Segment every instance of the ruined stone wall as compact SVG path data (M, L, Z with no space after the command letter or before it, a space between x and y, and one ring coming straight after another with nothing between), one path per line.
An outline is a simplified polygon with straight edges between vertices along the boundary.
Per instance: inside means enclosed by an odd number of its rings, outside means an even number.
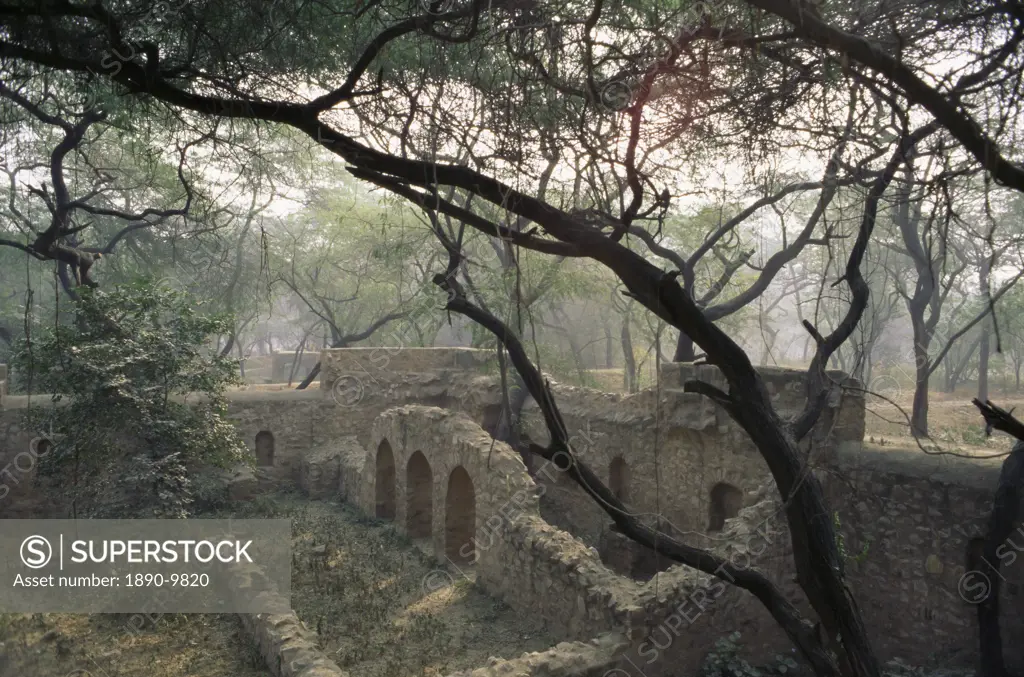
M367 451L355 503L367 514L381 516L381 501L391 502L386 517L393 520L399 529L414 538L428 538L440 562L459 564L465 559L474 559L480 570L488 570L506 557L503 530L517 514L538 512L535 488L519 455L503 443L495 441L465 415L433 407L406 406L385 412L373 422L371 447ZM465 472L470 482L468 491L454 495L453 482L456 472ZM423 531L418 534L412 526L415 510L423 521ZM455 523L460 515L470 520L467 529L458 532ZM385 457L392 468L384 485L381 472ZM418 454L427 464L412 465L413 457ZM416 468L422 468L425 482L418 482Z
M48 505L46 497L37 490L36 472L40 459L47 451L38 434L25 428L23 420L27 398L16 396L7 396L0 412L0 519L26 518L42 514Z
M849 560L849 581L867 620L873 643L885 657L899 656L913 663L973 667L978 655L978 635L975 604L985 597L987 577L982 573L965 571L968 540L984 536L1001 462L946 456L929 456L917 451L867 447L841 453L825 479L828 500L839 515ZM1024 526L1013 533L1000 553L1002 584L1000 604L1004 651L1010 671L1024 671L1024 645L1013 640L1024 636Z
M287 383L290 376L296 384L302 381L320 358L320 352L303 352L300 360L297 351L277 352L271 358L270 382L275 383ZM298 359L298 366L294 365Z
M576 451L609 486L613 486L612 463L618 456L626 467L624 486L627 502L641 515L668 523L677 535L706 532L710 524L711 493L718 484L727 485L743 497L739 507L749 504L749 493L762 484L769 473L766 464L748 437L721 408L703 396L681 391L684 381L696 378L724 387L724 380L717 368L684 364L663 364L660 388L631 395L609 394L581 388L555 387L555 395ZM849 382L841 372L829 372L837 383L821 418L804 445L817 460L829 458L843 445L862 442L864 426L863 398L854 391L840 389L837 384ZM553 481L540 477L547 489L541 510L545 518L596 546L605 543L610 520L579 487L557 476ZM763 368L762 375L776 407L784 417L798 414L804 405L803 371ZM547 442L548 435L539 412L531 402L524 415L531 438Z
M591 547L601 546L610 519L588 496L555 470L534 467L535 485L516 454L504 445L493 444L479 427L492 418L500 401L499 382L486 352L461 349L326 351L322 388L299 392L239 391L230 395L230 417L255 453L257 433L273 434L274 456L266 475L296 482L316 497L337 494L376 514L376 450L386 437L395 456L395 518L401 528L408 523L407 462L416 451L423 451L431 467L431 546L444 556L446 486L455 465L466 469L476 497L473 525L478 581L490 592L525 613L539 614L563 640L585 640L607 631L627 631L632 646L619 665L633 675L635 667L648 677L693 668L720 635L739 629L746 644L765 655L790 648L771 618L752 596L681 567L670 568L644 584L615 574ZM835 391L807 448L842 527L850 581L881 659L897 657L922 665L971 665L977 656L975 609L963 596L978 595L978 579L963 580L966 541L983 533L999 468L976 460L930 458L916 451L860 450L864 423L863 401L852 391ZM610 486L612 461L621 456L627 470L620 487L634 511L648 516L661 515L696 544L706 544L738 562L764 570L798 605L807 606L793 583L792 557L784 520L761 486L768 474L763 461L744 434L708 399L681 391L680 383L695 376L721 385L715 370L666 364L659 389L626 396L555 385L554 392L576 451ZM1023 636L1024 533L1011 537L1004 561L1003 618L1005 638ZM20 428L21 399L9 396L0 415L0 466L30 448L34 435ZM794 415L804 403L800 380L788 370L761 370L782 415ZM710 492L720 482L736 487L743 494L739 515L708 535ZM31 482L21 475L0 505L2 516L17 516L17 506L31 506ZM543 444L548 435L533 404L524 412L528 434ZM1022 647L1009 639L1006 658L1016 670L1024 669Z

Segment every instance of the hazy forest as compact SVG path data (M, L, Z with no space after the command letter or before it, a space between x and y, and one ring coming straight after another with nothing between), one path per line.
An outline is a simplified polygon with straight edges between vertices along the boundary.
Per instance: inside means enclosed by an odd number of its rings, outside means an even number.
M549 382L629 393L656 386L662 363L701 361L721 368L729 389L693 381L686 387L719 403L753 439L785 500L801 584L821 621L817 629L754 576L736 580L769 606L810 674L874 677L882 671L842 573L833 525L816 480L802 481L799 445L823 408L831 368L858 378L868 399L867 436L875 444L967 455L1007 454L1013 439L987 436L986 421L1013 436L1024 429L1007 411L1024 401L1024 4L1019 0L40 0L0 0L0 363L11 364L10 395L66 393L79 404L49 416L62 435L87 437L127 416L111 398L132 378L173 378L160 392L318 388L319 354L324 348L467 346L497 352L509 392L498 437L545 459L570 450ZM760 366L806 370L807 408L794 420L780 420L757 373ZM204 434L168 433L167 450L190 448L196 459L228 462L244 455L220 419L197 418ZM709 573L717 566L701 550L624 516L623 533L675 560ZM539 403L552 434L548 447L519 439L514 428L518 411L529 396ZM996 609L994 642L981 637L984 677L1004 677L999 636ZM1024 464L1003 472L1013 497L1024 487ZM605 487L582 466L569 470L580 481ZM1000 515L1018 525L1016 504ZM0 633L17 633L17 621L7 619ZM93 442L72 442L76 456ZM156 464L147 473L178 472Z

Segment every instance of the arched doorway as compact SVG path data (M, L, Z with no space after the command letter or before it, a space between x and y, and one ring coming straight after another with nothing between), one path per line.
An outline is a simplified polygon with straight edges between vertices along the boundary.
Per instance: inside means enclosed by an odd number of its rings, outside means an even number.
M455 564L471 564L475 559L475 496L472 481L468 473L462 466L457 466L450 475L448 481L445 510L445 554Z
M273 434L269 431L264 430L257 433L255 440L255 449L257 465L265 467L274 465L274 452L275 443Z
M730 484L722 482L716 484L712 487L710 495L709 517L708 532L719 531L724 527L725 520L735 517L742 507L743 495L740 489Z
M422 452L416 451L410 459L407 466L406 481L407 500L406 523L408 536L413 539L429 539L432 534L432 495L433 483L432 472L428 461Z
M375 496L376 500L376 517L380 519L394 520L396 513L396 475L394 454L386 438L379 444L376 460Z
M630 474L628 465L621 456L616 456L611 462L609 468L609 488L614 496L624 503L630 500L629 492L630 478Z

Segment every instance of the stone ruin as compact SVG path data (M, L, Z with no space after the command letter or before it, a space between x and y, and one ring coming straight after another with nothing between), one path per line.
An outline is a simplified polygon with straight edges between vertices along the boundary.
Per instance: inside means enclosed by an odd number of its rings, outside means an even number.
M228 478L233 497L241 500L285 484L297 485L312 498L345 500L369 516L390 521L446 567L473 571L477 586L518 611L538 617L561 644L547 651L478 668L473 674L626 675L652 677L693 672L718 638L739 630L752 660L790 652L791 645L762 606L750 594L660 557L615 532L605 511L550 463L529 461L488 434L500 413L500 383L491 352L457 348L356 348L323 351L320 389L279 391L242 390L231 393L230 417L257 457L257 471L240 470ZM976 460L872 448L863 444L865 408L862 394L842 372L831 372L834 385L828 405L805 445L809 466L821 480L842 532L848 577L879 656L924 666L973 667L977 660L976 612L962 589L967 541L983 535L999 467ZM766 465L747 437L712 400L681 390L685 380L696 378L723 385L721 374L713 367L674 363L663 365L658 386L629 396L552 384L575 451L640 518L694 544L711 548L739 567L756 567L769 576L800 609L810 608L796 583L786 525ZM307 628L293 615L243 617L243 623L277 676L339 675L343 672L317 651ZM28 516L39 509L40 497L33 495L34 436L18 427L24 398L0 395L0 465L6 468L0 518ZM1003 560L1003 636L1024 636L1024 565ZM781 415L796 414L804 404L802 372L783 369L760 370ZM548 440L543 421L532 402L524 410L524 427L534 441ZM1024 647L1009 642L1006 661L1014 670L1024 668ZM0 369L0 394L7 373Z

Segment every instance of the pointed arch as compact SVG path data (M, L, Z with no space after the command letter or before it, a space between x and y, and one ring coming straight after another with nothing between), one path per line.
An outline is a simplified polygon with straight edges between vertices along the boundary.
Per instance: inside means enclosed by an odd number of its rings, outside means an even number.
M376 479L375 483L376 517L380 519L394 520L396 515L396 475L394 454L388 441L384 439L379 445L376 460Z
M275 443L273 434L270 431L264 430L258 432L255 438L255 452L258 466L266 467L274 465Z
M455 564L470 564L475 561L475 494L472 480L468 472L461 466L457 466L450 474L447 487L445 509L445 554Z
M624 459L620 456L615 456L609 465L609 489L621 502L626 503L630 501L630 470L628 465Z
M725 521L738 515L743 503L743 495L741 490L730 484L721 481L713 486L710 493L708 532L719 531L724 527Z
M432 503L433 481L432 471L429 462L421 451L416 451L410 458L407 465L406 478L406 491L407 495L406 514L406 528L409 537L413 539L431 538L432 532Z

